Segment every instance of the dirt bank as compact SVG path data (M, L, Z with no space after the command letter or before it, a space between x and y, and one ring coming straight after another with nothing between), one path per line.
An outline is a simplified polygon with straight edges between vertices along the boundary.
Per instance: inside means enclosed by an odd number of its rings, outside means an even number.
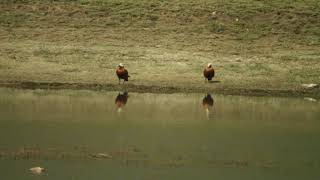
M297 89L286 90L268 89L257 89L229 88L213 87L209 88L197 87L185 87L163 86L151 86L141 85L127 84L123 85L113 84L82 83L69 83L47 82L28 82L26 81L20 82L14 81L16 82L0 82L0 87L10 88L27 89L52 89L57 90L62 89L85 90L94 90L117 91L125 91L143 93L207 93L207 92L219 94L230 95L260 96L268 96L291 97L311 97L319 99L320 97L320 88L316 88L308 90L303 88Z

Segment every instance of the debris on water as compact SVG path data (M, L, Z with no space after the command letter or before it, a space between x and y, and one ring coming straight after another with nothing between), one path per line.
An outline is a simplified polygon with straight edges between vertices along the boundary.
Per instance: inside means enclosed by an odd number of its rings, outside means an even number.
M73 149L79 151L84 151L82 152L88 151L88 147L86 146L77 146L77 145L73 147Z
M104 153L98 153L97 154L93 154L89 155L93 158L102 159L110 159L113 157L111 155Z
M312 102L317 102L317 100L313 98L309 97L305 97L304 99Z
M312 89L320 86L317 84L311 83L309 84L302 84L303 87L308 89Z
M131 152L141 152L142 150L134 146L133 146L129 148Z
M37 174L38 175L44 172L45 170L45 168L39 167L34 167L29 169L33 174Z
M35 148L33 147L24 147L20 149L16 152L12 154L14 159L35 159L39 158L41 153L40 154L40 149L36 147Z
M256 162L256 166L258 167L265 168L272 168L280 165L276 162L271 160L265 160L267 161L262 161Z

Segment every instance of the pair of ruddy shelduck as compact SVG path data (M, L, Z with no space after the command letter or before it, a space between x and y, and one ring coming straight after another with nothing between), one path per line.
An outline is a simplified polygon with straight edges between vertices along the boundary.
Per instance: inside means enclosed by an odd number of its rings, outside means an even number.
M129 77L130 77L128 72L127 69L126 70L124 66L121 62L118 66L118 68L116 70L116 74L119 80L119 85L120 83L120 81L123 80L123 84L126 80L127 82ZM205 78L206 81L211 81L215 75L215 71L214 68L213 68L211 63L210 62L204 70L203 69L203 74Z

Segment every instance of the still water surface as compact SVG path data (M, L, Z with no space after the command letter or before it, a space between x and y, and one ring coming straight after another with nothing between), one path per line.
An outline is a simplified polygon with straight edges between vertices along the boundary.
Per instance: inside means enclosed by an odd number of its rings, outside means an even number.
M35 90L20 90L0 89L0 173L1 179L57 179L61 180L108 179L134 179L138 180L151 179L284 179L316 179L320 177L320 103L297 98L249 97L199 94L147 94L108 92L79 91L63 90L57 91ZM48 169L43 175L37 175L31 174L28 169L35 166L40 166Z

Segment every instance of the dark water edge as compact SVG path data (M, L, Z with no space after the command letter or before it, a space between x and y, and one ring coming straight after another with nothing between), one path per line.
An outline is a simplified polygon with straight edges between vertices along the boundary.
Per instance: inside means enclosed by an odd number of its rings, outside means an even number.
M186 86L184 87L162 86L157 86L149 85L151 86L142 85L126 84L125 87L117 84L105 83L107 84L89 83L72 83L50 82L38 82L16 81L11 82L0 82L0 87L5 88L28 89L43 89L60 90L64 89L79 90L96 90L117 91L121 91L125 88L127 91L139 93L194 93L213 92L217 94L228 95L258 96L262 96L291 97L310 97L320 99L320 88L306 89L301 87L293 89L269 89L241 88L235 88L215 86L209 87L190 87Z

